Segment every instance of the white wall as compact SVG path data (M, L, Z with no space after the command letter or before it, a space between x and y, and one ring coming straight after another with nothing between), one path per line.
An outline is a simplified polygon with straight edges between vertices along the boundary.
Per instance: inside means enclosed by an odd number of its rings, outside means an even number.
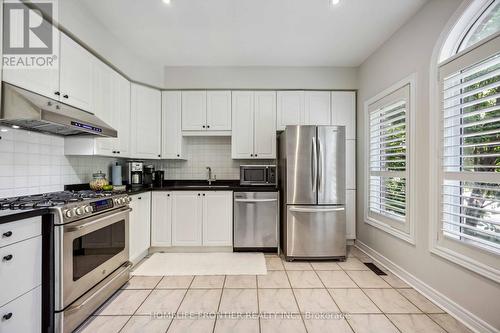
M157 66L152 65L140 57L131 49L127 48L113 35L77 0L59 0L59 23L89 47L115 66L132 79L132 80L161 87L163 79L162 69Z
M500 330L500 285L439 257L429 253L429 207L427 194L436 189L429 184L429 125L429 81L430 63L433 50L447 22L461 4L458 0L431 0L410 20L360 66L358 78L359 87L358 112L358 167L357 174L359 182L357 218L357 239L367 245L470 312ZM367 162L364 156L364 123L365 119L364 102L386 88L406 77L412 73L417 73L416 102L416 141L414 146L416 150L416 175L414 192L416 196L415 220L416 228L416 245L414 246L400 240L363 222L363 212L364 194L368 187L364 180L364 166Z
M202 88L217 89L225 88L236 89L329 89L357 89L356 74L356 68L324 67L172 67L168 66L164 68L164 87L168 89L175 89L180 88L191 89Z

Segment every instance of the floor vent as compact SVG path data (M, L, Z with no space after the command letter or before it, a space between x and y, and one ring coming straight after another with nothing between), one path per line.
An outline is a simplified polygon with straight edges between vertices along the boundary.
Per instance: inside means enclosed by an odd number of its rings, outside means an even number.
M366 266L376 274L379 275L387 275L386 273L379 268L373 263L364 263Z

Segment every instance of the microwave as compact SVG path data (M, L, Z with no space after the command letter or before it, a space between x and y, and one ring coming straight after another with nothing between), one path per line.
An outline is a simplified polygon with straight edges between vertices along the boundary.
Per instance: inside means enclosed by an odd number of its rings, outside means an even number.
M254 186L265 185L269 186L272 185L277 186L277 170L276 165L240 165L240 185L250 185Z

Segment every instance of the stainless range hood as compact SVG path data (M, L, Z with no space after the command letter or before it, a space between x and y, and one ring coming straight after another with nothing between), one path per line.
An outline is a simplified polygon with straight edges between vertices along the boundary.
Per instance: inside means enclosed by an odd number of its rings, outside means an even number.
M64 104L58 101L45 97L24 89L2 82L2 97L0 113L0 124L11 126L18 126L23 129L65 136L76 135L92 135L106 137L117 137L117 131L108 125L93 114Z

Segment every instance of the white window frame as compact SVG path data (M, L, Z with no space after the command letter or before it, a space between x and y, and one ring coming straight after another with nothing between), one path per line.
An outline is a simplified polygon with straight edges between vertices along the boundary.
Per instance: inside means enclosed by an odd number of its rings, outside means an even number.
M414 153L413 145L415 132L414 127L415 123L414 116L416 108L416 100L415 96L416 82L416 73L410 75L369 99L365 101L364 105L365 119L364 129L365 139L365 159L364 181L365 187L364 210L364 222L369 225L379 229L391 235L409 243L415 246L415 235L416 231L414 215L414 210L415 206L414 201L415 196L413 182L415 178ZM370 111L373 105L386 97L395 93L408 86L409 90L409 97L407 103L406 126L406 191L405 195L406 207L406 217L404 222L398 228L394 222L387 218L379 216L378 214L370 214L370 201L369 203L370 188Z
M452 56L438 64L435 68L431 68L431 89L431 103L432 107L429 119L431 132L430 153L431 153L430 164L431 175L429 184L431 189L429 197L430 201L430 239L429 246L430 252L497 282L500 282L500 257L486 250L469 245L449 237L444 237L442 230L442 207L441 198L443 178L441 133L442 129L442 112L441 105L442 101L439 72L443 66L457 66L463 69L478 59L485 58L492 52L500 50L500 33L497 33ZM447 40L444 44L446 47Z

